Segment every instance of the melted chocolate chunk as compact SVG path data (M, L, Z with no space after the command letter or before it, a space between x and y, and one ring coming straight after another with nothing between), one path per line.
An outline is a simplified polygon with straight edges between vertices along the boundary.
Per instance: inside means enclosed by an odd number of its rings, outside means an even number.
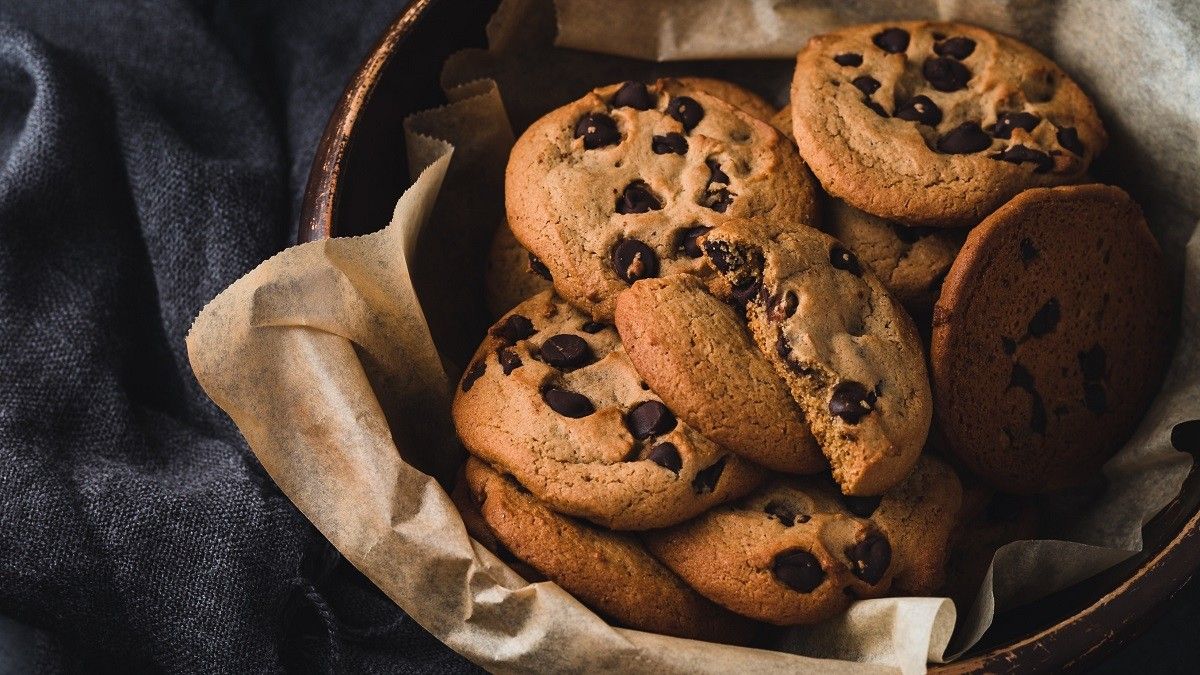
M517 353L508 347L503 347L497 350L497 358L502 368L503 373L507 376L514 370L522 366L523 362Z
M659 261L653 250L646 244L636 239L625 239L613 248L611 255L611 264L618 277L630 284L640 279L657 277L659 269Z
M946 133L936 142L937 151L948 154L968 154L982 151L990 147L993 138L984 133L977 122L965 122Z
M576 368L591 362L594 358L591 348L585 340L577 335L566 333L552 336L544 341L539 350L539 356L542 361L556 368L563 369Z
M732 286L731 293L731 298L737 306L744 306L758 295L761 290L761 279L754 277L748 277L748 278L740 280Z
M847 549L845 553L851 564L851 570L854 575L869 584L874 586L882 580L890 564L892 556L891 546L886 538L880 534L871 534L862 541Z
M1047 419L1043 400L1036 388L1033 376L1025 367L1018 363L1014 363L1010 379L1009 387L1019 388L1027 392L1031 399L1030 427L1034 432L1045 435Z
M696 494L701 494L710 493L714 491L725 467L727 458L723 457L714 464L698 472L692 482L692 488Z
M864 97L863 102L869 108L879 116L887 119L889 116L886 110L882 105L868 97Z
M637 439L642 440L655 436L664 434L675 428L677 420L667 407L659 401L650 400L641 402L632 407L625 417L625 423L631 434Z
M623 191L616 201L615 211L619 214L638 214L661 209L661 204L645 183L641 181L632 181Z
M593 321L588 321L581 326L581 330L590 334L595 334L606 328L605 324Z
M1072 127L1060 127L1056 133L1056 138L1059 144L1065 149L1080 157L1084 156L1085 150L1083 145L1078 136L1077 130Z
M461 389L464 393L469 391L477 380L485 373L486 367L486 362L482 359L473 363L467 370L461 382Z
M690 97L680 96L670 100L666 110L667 114L679 122L683 127L685 131L689 131L697 126L704 116L704 110L697 101Z
M1028 326L1028 334L1033 337L1041 337L1053 331L1056 327L1061 317L1061 312L1059 303L1056 298L1051 298L1037 311L1031 319Z
M1044 173L1050 171L1054 164L1052 158L1046 153L1021 145L1015 145L991 156L991 158L1017 164L1029 162L1036 165L1034 169L1034 173Z
M1038 256L1039 252L1030 238L1026 237L1021 240L1019 244L1020 250L1020 256L1022 261L1026 266Z
M768 502L764 508L764 511L767 515L776 519L786 527L790 527L795 524L797 517L796 510L790 505L784 502L777 500L773 500Z
M772 575L783 585L795 591L802 593L809 593L816 589L824 580L826 575L819 561L812 553L799 549L792 549L776 555L772 562Z
M652 139L652 151L659 155L672 153L680 155L685 155L689 146L684 136L676 132L671 132L665 135L655 135Z
M592 149L617 144L621 138L614 121L611 117L601 113L591 113L582 117L575 125L574 136L578 138L582 137L585 149Z
M625 81L613 97L611 103L614 108L629 107L639 110L648 110L654 106L655 100L644 83L632 81Z
M676 446L668 441L655 445L648 454L647 459L677 474L682 467L682 459Z
M858 277L863 276L863 270L856 256L851 251L840 245L835 244L831 249L830 254L830 263L834 268L847 271Z
M1078 359L1081 371L1085 380L1090 381L1098 381L1103 379L1106 373L1106 354L1104 349L1098 344L1094 344L1088 351L1078 353Z
M770 319L777 322L782 321L794 315L798 307L798 296L794 291L788 290L781 294L775 295L770 301L768 310Z
M852 80L852 84L868 97L880 88L880 82L871 76L865 75L856 77Z
M710 227L700 225L696 225L683 231L676 249L691 258L698 258L703 255L703 251L698 243L698 239L710 230Z
M702 205L710 209L719 213L725 213L732 203L734 194L723 188L714 192L706 193L702 200Z
M552 281L551 273L544 263L538 257L531 253L529 253L529 269L534 273L548 281Z
M960 62L951 58L940 57L926 60L922 67L922 73L926 80L936 89L943 92L953 92L965 88L971 77L971 71Z
M991 127L990 132L994 137L1002 139L1010 139L1014 129L1019 128L1031 133L1041 121L1041 117L1025 112L1007 112L999 115L995 124Z
M882 500L882 496L863 496L841 495L841 498L846 509L856 516L862 518L869 518L879 506Z
M892 27L884 30L874 35L872 39L873 43L878 47L883 50L890 53L900 53L907 50L910 40L909 33L903 29Z
M1002 347L1005 354L1010 356L1014 354L1017 348L1017 344L1016 341L1008 337L1002 336Z
M1084 404L1087 409L1097 415L1107 412L1107 396L1105 388L1103 384L1098 382L1085 382L1084 387Z
M709 157L705 162L710 171L710 175L708 180L708 184L718 183L728 185L730 180L727 174L721 170L719 162L716 158Z
M509 344L514 344L519 341L528 338L534 334L535 330L531 320L521 314L512 314L502 322L492 327L489 334Z
M848 52L848 53L839 54L834 56L833 59L838 65L852 67L856 67L861 65L863 61L862 55L857 53Z
M929 97L922 95L917 95L897 107L895 114L897 118L933 127L939 124L942 119L942 113L940 109Z
M935 44L933 50L939 56L951 57L960 60L967 58L972 54L976 46L975 41L969 38L960 36L956 36Z
M851 425L859 423L866 415L870 414L877 399L877 395L860 383L853 381L842 381L834 389L828 405L829 412Z
M581 394L557 387L552 386L544 389L542 393L543 399L550 408L559 414L571 418L580 418L585 417L595 412L595 407L587 397Z

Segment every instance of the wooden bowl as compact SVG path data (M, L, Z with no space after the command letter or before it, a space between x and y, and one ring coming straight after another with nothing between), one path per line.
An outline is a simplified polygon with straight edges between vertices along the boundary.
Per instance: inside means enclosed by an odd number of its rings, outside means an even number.
M332 115L317 150L303 200L298 236L300 242L327 237L361 234L388 222L395 200L410 183L399 122L410 113L446 103L437 78L446 56L465 47L485 47L484 26L498 4L495 0L412 0L374 47L352 79ZM986 671L1040 671L1084 668L1142 632L1200 565L1200 476L1193 469L1179 495L1143 528L1144 550L1123 563L1071 587L1013 611L999 614L984 639L961 660L931 670L946 673Z

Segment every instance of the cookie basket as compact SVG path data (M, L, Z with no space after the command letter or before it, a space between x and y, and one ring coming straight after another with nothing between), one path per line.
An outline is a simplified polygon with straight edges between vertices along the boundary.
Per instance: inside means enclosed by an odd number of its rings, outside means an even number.
M401 12L355 74L334 112L318 147L303 200L298 242L366 233L388 222L396 198L413 180L405 161L405 135L397 132L400 120L413 113L446 103L438 76L445 58L461 49L486 46L485 27L499 3L483 0L414 0ZM1011 611L1000 613L982 641L956 662L930 668L937 672L1022 671L1082 668L1136 636L1200 566L1200 477L1192 470L1177 497L1143 527L1143 551L1089 579Z

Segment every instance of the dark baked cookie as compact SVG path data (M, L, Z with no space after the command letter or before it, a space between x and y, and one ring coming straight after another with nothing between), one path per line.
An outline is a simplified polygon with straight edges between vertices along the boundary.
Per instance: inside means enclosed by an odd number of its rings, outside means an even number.
M681 637L738 644L747 643L754 633L754 623L709 602L653 557L634 536L605 530L556 513L478 459L470 458L464 471L474 504L491 535L516 556L601 615L627 627Z
M812 431L832 467L832 475L847 495L879 495L907 476L925 442L931 419L932 403L922 347L911 319L880 283L849 250L829 236L811 228L792 228L764 243L755 233L763 228L732 222L707 234L702 243L707 256L719 272L723 296L744 306L751 334L802 409Z
M710 295L701 281L690 275L678 274L662 278L642 280L617 296L616 325L628 356L640 374L673 411L708 438L764 467L792 473L816 473L829 467L810 432L803 414L769 361L758 350L734 308Z
M509 223L518 240L547 266L559 294L598 320L612 320L616 295L635 281L679 272L698 273L703 269L693 244L699 233L736 217L755 217L766 223L816 224L816 205L812 181L796 150L773 127L703 91L688 88L673 80L661 80L649 86L631 82L601 88L539 119L518 139L511 153L506 175L506 207Z
M651 552L699 592L739 614L779 625L818 623L845 609L853 599L885 596L895 583L922 592L940 580L940 565L945 559L947 541L962 494L955 473L932 458L923 458L911 478L880 498L843 497L826 477L783 479L735 504L721 506L683 525L642 535Z
M1094 106L1075 82L1046 57L1016 40L971 25L914 21L853 26L812 38L798 56L791 94L794 135L800 151L827 192L868 213L909 224L946 227L973 225L1024 188L1075 182L1106 144L1106 136Z
M492 318L501 316L526 299L541 292L552 289L549 272L541 262L522 247L509 228L507 221L502 221L492 239L485 272L484 293L486 306Z
M1026 190L974 228L948 274L935 310L931 356L939 422L950 450L967 466L1000 490L1018 493L1047 492L1089 480L1129 436L1159 384L1172 339L1171 300L1160 251L1137 205L1121 189L1100 184Z
M677 419L640 378L621 347L615 328L597 323L548 291L524 302L493 326L463 375L452 408L457 432L469 451L515 479L553 509L616 529L647 529L677 523L725 501L747 494L762 480L764 471L722 448Z

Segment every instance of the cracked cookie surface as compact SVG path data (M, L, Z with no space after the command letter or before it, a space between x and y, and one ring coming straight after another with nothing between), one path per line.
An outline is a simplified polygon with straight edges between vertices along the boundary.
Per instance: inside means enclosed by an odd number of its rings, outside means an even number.
M628 359L612 326L597 323L549 291L523 302L491 328L460 381L452 411L457 433L469 451L516 480L553 509L615 529L646 529L678 523L722 502L744 495L763 480L764 471L719 446L678 419L645 384Z
M1094 184L1029 190L1014 198L972 231L945 282L934 313L931 359L939 423L951 453L999 490L1020 493L1047 492L1087 481L1129 437L1161 381L1173 332L1169 287L1159 249L1137 205L1119 188Z
M1075 182L1108 142L1094 105L1072 79L1049 59L1017 40L963 23L895 22L854 26L812 38L798 56L791 94L793 130L798 148L827 192L870 214L912 225L957 227L974 224L1023 189Z

